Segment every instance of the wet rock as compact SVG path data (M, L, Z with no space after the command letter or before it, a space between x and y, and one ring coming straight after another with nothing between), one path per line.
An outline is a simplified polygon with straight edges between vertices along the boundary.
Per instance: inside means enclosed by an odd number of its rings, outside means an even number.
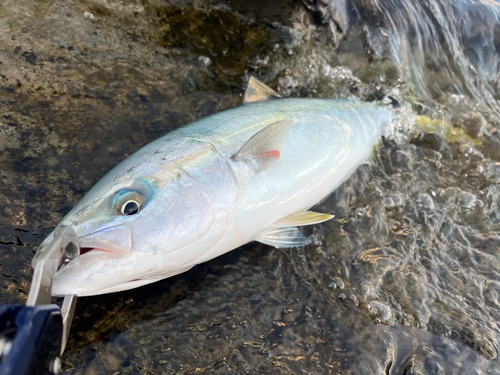
M371 301L368 306L368 309L376 321L385 324L389 324L392 318L392 313L390 307L383 303L379 301Z
M476 196L474 194L467 192L461 192L457 197L457 202L461 207L469 209L472 208L475 204L477 200Z
M471 112L466 114L465 114L457 121L457 125L465 131L471 137L476 139L481 138L486 128L487 124L486 120L482 114L478 112Z
M434 209L434 203L432 198L433 197L428 194L419 194L417 200L420 204L423 207L429 209Z
M182 274L139 289L116 294L79 299L69 344L62 361L68 373L310 373L347 372L359 374L401 373L495 373L499 367L495 352L499 346L498 315L498 223L500 219L497 164L500 140L497 129L486 128L483 145L468 147L460 137L452 148L443 136L423 131L413 137L405 125L399 138L383 140L371 163L363 166L319 207L336 215L333 221L303 230L317 233L313 246L283 251L252 243ZM344 2L144 1L56 1L12 2L0 9L0 261L0 297L3 302L24 302L31 278L30 260L36 247L93 184L115 164L145 144L186 123L239 104L247 76L257 75L283 94L291 96L382 100L390 93L422 114L439 115L430 97L414 98L415 88L408 88L391 56L392 33L372 33L381 17L368 17L369 28L344 28L352 14L343 19ZM366 17L377 13L375 2L355 16ZM440 60L424 62L438 75ZM456 97L454 108L460 108L465 100ZM410 105L400 98L415 99Z
M410 141L414 144L420 145L424 145L432 150L440 152L444 156L451 158L452 156L452 150L449 144L443 135L436 133L420 133L418 136Z
M500 182L500 162L495 162L488 164L486 174L487 172L488 177L493 179L494 181L499 182Z
M388 208L393 208L402 207L404 204L405 200L403 195L401 194L396 194L389 196L385 197L384 202L385 206Z
M350 17L347 10L348 5L345 0L337 1L332 1L330 0L325 2L321 1L311 0L302 0L303 4L312 12L315 17L319 22L327 24L333 22L336 27L340 33L345 33L348 28L350 21Z

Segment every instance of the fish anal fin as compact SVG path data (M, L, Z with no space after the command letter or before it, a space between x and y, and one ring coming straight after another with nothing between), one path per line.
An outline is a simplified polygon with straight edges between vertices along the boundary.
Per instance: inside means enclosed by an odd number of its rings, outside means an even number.
M298 211L279 220L273 223L273 226L277 227L300 226L310 225L317 224L331 219L335 216L327 214L314 212L310 211Z
M254 240L264 244L278 248L284 248L299 247L304 246L310 244L311 240L305 236L302 232L299 231L297 227L286 227L282 228L272 228L268 230L262 234Z
M279 160L282 151L280 151L284 144L294 122L293 120L280 120L269 125L252 136L240 149L237 153L232 156L232 159L238 161L251 161L254 165L257 173L262 171L272 166Z
M248 82L243 101L243 104L247 104L252 103L268 100L272 97L280 98L281 96L268 86L258 80L252 76Z

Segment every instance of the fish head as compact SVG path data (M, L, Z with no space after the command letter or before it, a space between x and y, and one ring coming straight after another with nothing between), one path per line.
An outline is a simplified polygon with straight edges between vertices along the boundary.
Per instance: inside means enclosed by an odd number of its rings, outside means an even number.
M92 188L86 195L66 216L59 224L71 226L79 237L81 254L72 260L66 259L55 275L52 288L52 295L76 294L81 296L100 294L129 289L173 275L190 266L219 239L228 223L228 214L234 201L231 186L220 176L226 176L227 162L209 145L199 144L179 145L166 153L150 152L151 146L137 153L117 166ZM33 261L34 266L47 245L53 240L53 232L41 245Z

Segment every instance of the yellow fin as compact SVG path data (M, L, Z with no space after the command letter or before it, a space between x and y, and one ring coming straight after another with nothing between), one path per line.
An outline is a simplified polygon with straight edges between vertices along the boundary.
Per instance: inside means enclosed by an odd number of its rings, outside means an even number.
M424 132L433 132L437 133L442 134L449 143L457 142L462 143L469 142L476 146L482 145L480 139L475 139L466 134L463 130L453 127L445 121L437 119L432 119L427 116L415 116L415 124L419 126Z
M271 98L272 96L280 98L281 96L268 86L258 80L252 76L249 80L245 92L243 103L244 104L259 102L267 100Z
M292 214L273 223L273 226L281 227L298 226L310 225L320 223L331 219L335 216L327 214L319 213L309 211L300 211Z

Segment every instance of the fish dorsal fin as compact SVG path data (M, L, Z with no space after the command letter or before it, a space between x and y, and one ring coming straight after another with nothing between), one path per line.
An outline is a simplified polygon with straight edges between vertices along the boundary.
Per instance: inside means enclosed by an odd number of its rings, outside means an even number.
M310 225L320 223L331 219L335 216L327 214L319 213L309 211L298 211L277 221L273 223L273 226L280 227L299 226Z
M293 120L281 120L267 126L251 137L241 148L237 153L232 156L232 160L241 161L239 160L250 162L254 165L257 173L262 171L272 166L279 160L281 150L294 122Z
M299 231L297 227L286 227L284 228L273 228L268 230L263 233L257 238L254 240L264 244L276 247L277 248L287 248L304 246L310 244L311 240Z
M271 98L272 96L280 98L281 96L268 86L258 80L252 76L249 80L245 92L243 103L244 104L259 102L267 100Z

